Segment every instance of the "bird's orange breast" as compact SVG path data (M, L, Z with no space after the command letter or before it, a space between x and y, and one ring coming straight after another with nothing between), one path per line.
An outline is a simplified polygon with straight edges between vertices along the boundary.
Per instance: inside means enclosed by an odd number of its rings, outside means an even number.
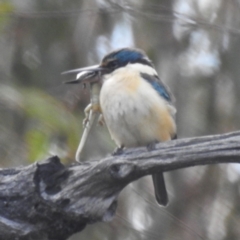
M176 130L175 123L167 103L148 82L141 78L139 71L134 70L119 69L104 82L101 92L100 97L101 106L106 124L113 138L118 145L123 145L127 147L130 147L146 145L156 140L161 141L166 141L171 139Z

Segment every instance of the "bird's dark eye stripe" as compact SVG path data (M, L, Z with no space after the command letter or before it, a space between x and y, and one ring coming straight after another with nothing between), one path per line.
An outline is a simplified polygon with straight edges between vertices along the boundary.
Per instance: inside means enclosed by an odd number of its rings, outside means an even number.
M126 66L128 64L133 63L131 64L138 63L144 65L146 65L154 68L154 67L152 63L147 57L145 54L140 51L131 51L128 49L123 49L116 51L104 57L101 63L101 65L109 69L109 71L113 71L118 68Z
M108 66L113 67L117 66L118 64L116 60L112 60L114 61L110 61L108 64Z

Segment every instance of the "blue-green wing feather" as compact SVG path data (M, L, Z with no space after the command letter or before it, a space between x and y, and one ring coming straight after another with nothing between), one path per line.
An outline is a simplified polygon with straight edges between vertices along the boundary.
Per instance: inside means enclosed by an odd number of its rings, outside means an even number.
M156 75L154 76L144 73L141 73L141 77L143 78L152 85L153 88L158 92L160 96L164 98L166 101L171 102L173 101L172 95L169 90L168 88Z

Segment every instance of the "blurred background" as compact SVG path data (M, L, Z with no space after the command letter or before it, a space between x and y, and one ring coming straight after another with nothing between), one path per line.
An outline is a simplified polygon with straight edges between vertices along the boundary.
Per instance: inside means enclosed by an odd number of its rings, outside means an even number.
M137 47L143 49L153 61L161 79L169 85L176 99L178 135L181 138L230 132L240 129L240 0L224 1L220 0L66 0L0 0L0 167L9 167L26 165L56 154L67 164L73 162L75 153L82 131L83 110L89 102L89 92L80 85L64 85L63 71L98 63L105 54L117 48L126 47ZM68 240L89 239L98 240L127 239L196 240L200 239L219 240L240 240L240 167L235 164L222 164L218 165L197 167L165 173L170 202L167 208L160 207L155 203L151 178L147 177L129 185L120 195L116 217L109 223L98 223L87 227L82 233L73 236ZM84 153L87 160L103 158L115 148L105 127L94 127Z

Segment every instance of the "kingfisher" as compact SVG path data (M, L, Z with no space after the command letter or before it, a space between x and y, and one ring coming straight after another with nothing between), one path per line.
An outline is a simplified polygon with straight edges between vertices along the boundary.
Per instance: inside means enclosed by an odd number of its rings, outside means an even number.
M101 86L99 99L100 105L100 110L111 137L117 146L116 150L112 153L115 155L122 154L125 148L130 148L146 146L149 151L154 149L156 143L161 142L168 141L176 138L176 129L175 116L176 110L173 104L173 96L167 86L160 80L152 62L142 50L133 48L123 48L114 51L106 55L99 64L91 67L77 69L68 71L78 73L76 80L72 81L74 83L98 82ZM159 204L165 206L168 204L168 197L163 172L152 175L156 199Z

